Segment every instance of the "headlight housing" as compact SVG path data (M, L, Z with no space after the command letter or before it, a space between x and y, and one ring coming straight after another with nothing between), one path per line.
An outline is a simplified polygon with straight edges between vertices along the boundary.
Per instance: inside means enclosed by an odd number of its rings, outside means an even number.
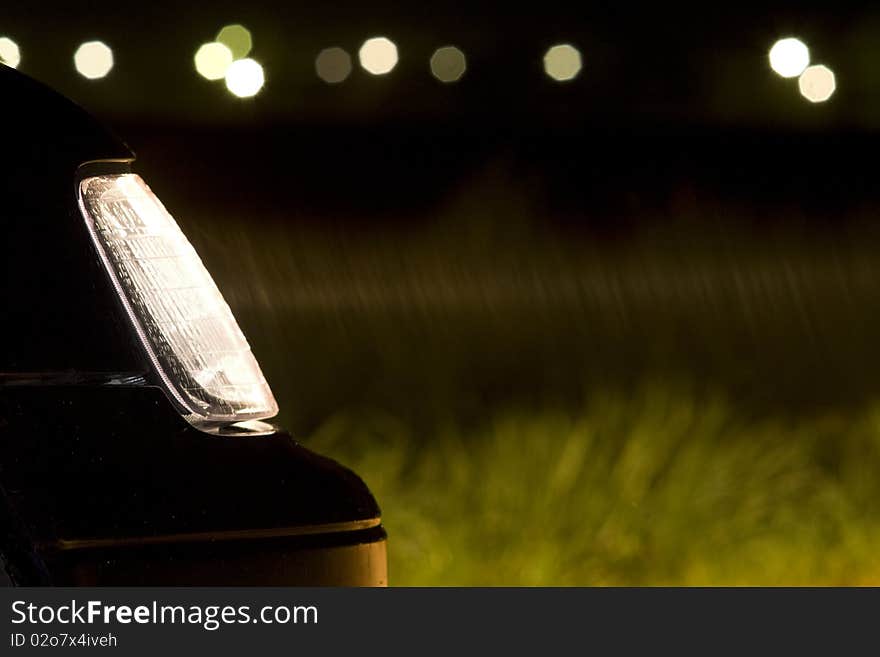
M165 391L191 423L204 429L217 425L270 418L278 412L277 404L256 360L229 307L192 246L162 203L139 176L130 173L86 177L79 183L79 206L94 245Z

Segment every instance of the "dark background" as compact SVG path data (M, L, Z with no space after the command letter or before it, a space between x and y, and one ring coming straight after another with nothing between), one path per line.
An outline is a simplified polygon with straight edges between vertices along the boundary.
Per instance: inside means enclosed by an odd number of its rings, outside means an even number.
M880 138L880 10L864 5L721 7L663 4L366 3L40 3L0 8L0 29L23 49L20 70L48 83L107 121L138 153L137 169L165 202L201 253L245 330L282 407L280 420L305 441L352 464L379 494L391 536L392 582L422 584L867 583L876 581L880 450L876 427L880 263L875 160ZM243 101L196 75L191 59L197 47L231 21L248 26L268 81L259 96ZM768 66L767 51L778 38L797 35L837 76L837 91L826 103L811 104ZM359 68L355 55L364 38L386 34L399 46L400 63L389 75L375 78ZM103 81L85 81L71 66L77 43L100 38L114 49L115 67ZM553 82L541 69L544 50L562 41L579 47L585 67L571 83ZM458 84L440 84L428 72L428 57L446 43L463 48L469 68ZM314 74L314 55L327 46L343 46L355 60L351 77L328 86Z

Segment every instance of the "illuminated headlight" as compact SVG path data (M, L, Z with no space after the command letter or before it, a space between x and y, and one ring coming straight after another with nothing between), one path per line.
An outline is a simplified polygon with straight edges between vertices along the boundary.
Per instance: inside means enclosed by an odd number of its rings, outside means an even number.
M80 207L93 241L152 364L165 390L192 424L206 425L270 418L278 412L277 404L241 330L209 273L173 218L140 177L132 174L90 176L80 182Z

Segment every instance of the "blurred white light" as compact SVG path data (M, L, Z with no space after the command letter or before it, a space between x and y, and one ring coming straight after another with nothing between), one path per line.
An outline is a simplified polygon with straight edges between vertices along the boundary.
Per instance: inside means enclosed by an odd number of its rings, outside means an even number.
M234 59L241 59L246 57L250 52L252 48L252 37L250 31L240 24L231 24L223 27L216 35L215 41L227 46L232 53Z
M545 72L548 76L557 81L568 81L574 79L579 73L582 67L582 61L581 54L578 49L568 43L551 46L545 54L543 60Z
M233 62L226 71L225 80L228 90L236 96L243 98L253 97L260 91L265 81L263 67L253 59L247 58Z
M204 44L198 49L194 57L195 67L198 73L208 80L218 80L224 78L228 68L233 62L233 55L230 49L224 44L217 42L213 42Z
M816 65L806 68L800 76L798 82L799 89L802 96L811 102L816 103L823 102L829 99L836 89L836 79L834 73L827 67L823 65Z
M807 46L797 38L786 38L777 41L769 51L769 60L771 68L778 74L785 78L793 78L799 76L810 63L810 55Z
M435 78L446 83L459 81L466 69L466 59L464 53L458 48L454 46L444 46L435 51L430 60L430 69Z
M317 76L329 84L334 84L342 82L350 75L352 68L351 57L344 49L337 47L331 47L321 51L316 58L315 63L315 67Z
M74 61L76 69L80 74L89 79L99 79L105 77L113 67L114 63L113 52L107 45L99 41L92 41L81 44L74 55Z
M4 64L12 68L18 68L21 59L20 50L17 44L11 39L7 37L0 37L0 63Z
M365 70L374 75L383 75L388 73L395 67L398 62L398 53L396 45L386 37L376 37L366 40L359 50L359 60L361 65Z

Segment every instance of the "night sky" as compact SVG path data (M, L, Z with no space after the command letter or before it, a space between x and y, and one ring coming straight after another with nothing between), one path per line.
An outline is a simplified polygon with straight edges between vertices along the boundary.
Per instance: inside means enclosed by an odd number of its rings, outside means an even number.
M880 115L880 87L876 57L880 36L880 9L854 6L813 9L800 6L766 8L694 6L539 3L521 8L511 3L450 4L336 3L310 6L271 2L186 4L161 1L149 3L39 3L40 11L27 4L7 4L0 12L0 31L18 41L24 55L21 69L66 93L102 115L147 122L251 123L255 121L366 123L385 120L457 120L535 123L537 130L562 125L600 130L603 124L652 121L810 129L876 129ZM237 103L218 85L208 83L196 75L191 58L199 45L212 39L221 26L235 21L246 25L255 37L252 55L266 68L267 84L257 99ZM818 108L802 101L795 86L770 72L766 54L775 39L796 35L810 46L813 63L824 63L834 70L840 84L833 100ZM364 38L385 34L399 45L400 63L390 75L376 79L358 68L339 86L326 85L314 73L314 58L321 49L336 45L355 55ZM73 72L72 55L79 42L100 38L113 48L116 62L113 72L101 82L87 82ZM574 82L557 84L542 74L540 57L551 44L565 42L575 44L583 53L584 69ZM458 84L441 85L428 74L428 59L436 47L456 44L468 57L468 70Z

